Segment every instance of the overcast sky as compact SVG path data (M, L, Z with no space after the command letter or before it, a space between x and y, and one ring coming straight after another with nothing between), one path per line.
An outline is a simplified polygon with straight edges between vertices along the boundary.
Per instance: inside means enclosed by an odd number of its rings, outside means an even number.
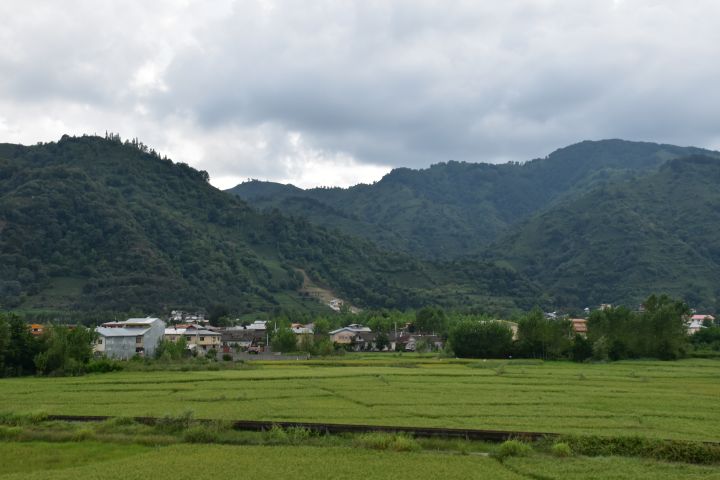
M394 166L424 167L447 159L496 162L536 158L583 139L621 138L720 148L720 2L713 0L676 1L622 0L432 1L195 1L2 0L0 8L0 142L33 143L58 139L63 134L118 132L124 137L137 137L167 156L210 172L212 184L225 189L251 177L301 185L346 185L377 180Z

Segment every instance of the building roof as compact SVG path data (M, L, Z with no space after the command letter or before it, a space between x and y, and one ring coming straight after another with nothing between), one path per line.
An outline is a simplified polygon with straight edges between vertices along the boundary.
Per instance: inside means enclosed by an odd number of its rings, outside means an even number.
M146 317L144 318L131 318L125 321L119 323L138 324L150 324L161 319L153 317Z
M143 335L151 329L147 328L143 329L133 328L107 327L96 327L96 332L100 335L104 337L133 337Z
M221 332L221 336L222 340L226 342L233 341L248 341L265 339L265 333L261 331L255 330L246 330L242 329L238 330L232 329L227 329Z
M377 336L377 334L373 332L368 332L362 331L364 332L359 332L355 335L354 340L356 342L360 341L367 342L372 342L376 340Z
M220 336L220 333L204 329L194 328L166 328L164 333L167 335L184 335Z
M266 330L267 328L267 321L256 320L251 324L246 326L245 328L249 330Z
M290 329L292 330L294 334L313 334L313 330L312 328L304 327L294 327Z
M125 326L143 326L141 325L149 326L156 322L160 322L161 320L157 318L151 317L144 318L131 318L127 320L122 321L118 321L108 322L102 324L103 327L121 328Z
M587 325L587 319L576 318L574 319L570 319L573 331L576 333L587 333L588 330Z
M708 319L712 321L716 320L715 319L712 315L699 314L695 314L690 317L691 322L693 320L698 320L702 322L703 320Z
M371 329L362 325L356 324L351 324L351 325L334 330L328 333L331 335L342 332L342 331L346 331L354 333L367 332L371 332Z

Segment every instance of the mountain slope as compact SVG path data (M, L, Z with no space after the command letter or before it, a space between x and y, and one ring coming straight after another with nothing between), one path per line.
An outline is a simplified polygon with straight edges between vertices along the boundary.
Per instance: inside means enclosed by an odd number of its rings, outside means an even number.
M667 162L656 173L634 179L619 180L594 189L584 195L559 204L525 222L500 240L487 256L503 259L553 293L560 305L575 306L609 303L637 304L651 292L666 292L683 298L694 306L716 309L720 291L720 192L717 187L720 182L720 160L705 156L692 156Z
M510 227L564 198L581 193L592 187L635 172L650 172L669 159L700 153L714 155L719 154L695 148L617 140L605 140L596 142L585 141L556 151L546 158L523 163L491 164L455 162L441 163L424 170L395 169L375 184L354 186L348 189L320 188L307 190L265 182L252 181L235 186L230 192L261 208L276 208L285 213L306 218L313 223L372 240L382 247L430 258L456 258L481 251Z
M206 173L162 159L139 144L121 143L117 138L63 137L60 142L34 146L0 145L0 308L64 308L156 311L176 307L203 307L220 302L236 310L249 312L279 308L317 308L311 300L302 300L296 292L302 282L301 268L319 284L328 286L358 306L402 308L436 302L441 304L486 303L513 309L516 301L535 302L539 295L536 289L512 271L486 262L475 262L470 269L456 269L444 264L421 263L405 255L387 255L370 243L326 231L302 220L284 217L277 212L261 214L241 201L210 186Z

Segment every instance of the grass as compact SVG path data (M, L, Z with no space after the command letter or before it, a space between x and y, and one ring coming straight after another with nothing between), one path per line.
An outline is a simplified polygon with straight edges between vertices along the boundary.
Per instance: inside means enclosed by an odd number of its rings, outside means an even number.
M2 466L0 478L10 477L19 474L25 475L36 472L43 474L50 471L79 467L90 464L98 464L112 460L123 459L140 455L152 449L139 445L127 445L93 442L71 443L57 443L35 442L30 443L0 442L0 458L2 458Z
M0 413L19 414L39 413L58 414L140 416L178 415L190 409L196 418L273 420L498 429L557 432L567 434L621 435L720 442L720 362L700 358L676 362L636 361L597 365L560 362L501 361L464 361L427 356L391 355L347 355L340 359L287 362L253 362L255 368L213 371L118 372L69 378L21 378L0 380ZM410 365L416 368L397 368Z
M298 480L387 478L400 479L496 479L500 480L541 479L592 479L685 480L716 479L720 473L719 468L684 464L669 464L633 458L607 457L590 458L584 457L558 458L537 453L505 457L501 463L492 457L477 455L460 455L437 452L369 448L354 446L325 446L321 448L310 446L264 445L174 445L154 447L122 443L83 441L62 443L37 441L26 443L0 441L0 456L3 460L3 467L0 471L0 480L30 479L57 480L82 478L123 479L145 479L149 475L158 480L172 480L216 478L293 478Z
M636 458L604 457L591 458L585 457L559 458L551 458L540 456L528 456L504 459L503 465L523 478L572 480L599 479L628 480L685 480L716 479L720 478L720 470L716 467L658 462Z
M528 478L539 479L570 478L711 479L720 476L720 461L716 460L712 466L690 465L681 461L703 460L694 457L674 458L673 464L658 461L654 451L637 450L637 442L612 443L612 457L580 457L599 441L594 437L584 444L541 441L529 444L512 439L498 445L462 440L434 438L418 439L402 434L370 433L363 434L323 435L301 428L273 428L264 432L235 431L225 421L199 422L187 413L176 416L167 416L154 426L137 423L129 418L118 417L104 422L72 423L50 421L39 416L4 416L0 425L0 457L4 461L0 474L0 480L12 478L139 478L139 472L153 471L153 478L225 478L233 473L233 465L242 467L242 476L259 473L274 475L284 474L298 479L347 478L367 478L368 474L380 478ZM685 452L695 451L698 446L675 441L675 448L682 446ZM601 442L593 455L605 454ZM637 455L651 458L626 458L614 455ZM196 462L188 462L187 454Z
M25 470L9 471L3 468L0 479L72 479L85 478L122 479L145 479L149 476L158 480L172 480L218 478L290 478L301 480L372 478L416 479L436 479L440 473L445 478L467 478L513 480L522 478L491 459L469 456L448 456L426 453L383 451L338 447L319 449L313 447L196 445L191 448L179 445L151 449L145 448L109 458L123 446L85 442L70 444L60 453L70 458L57 463L57 468L41 460L47 456L57 456L57 444L34 443L30 444L0 443L0 458L22 455L23 460L17 462L19 467L26 466ZM106 447L111 452L101 457L97 456L98 448ZM37 468L30 463L43 463L45 468ZM83 458L87 459L73 466L73 460ZM28 462L26 458L37 458L39 462Z

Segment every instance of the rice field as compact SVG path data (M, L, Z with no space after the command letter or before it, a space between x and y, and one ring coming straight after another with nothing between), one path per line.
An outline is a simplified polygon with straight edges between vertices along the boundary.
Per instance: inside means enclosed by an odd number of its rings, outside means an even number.
M574 364L566 362L500 361L460 361L408 356L345 357L339 360L259 363L243 369L214 371L122 372L63 378L21 378L0 380L0 413L33 413L87 415L158 416L192 411L196 418L295 421L494 429L604 435L632 435L689 440L720 441L720 362L712 360L687 360L675 362L638 361L607 364Z
M577 479L602 478L648 480L690 480L718 478L718 468L679 464L668 464L629 458L568 458L560 459L539 455L523 458L511 458L502 463L492 458L475 455L452 455L436 452L396 452L334 447L325 448L294 446L175 445L159 447L90 442L55 443L37 442L26 443L0 442L0 456L3 460L0 480L127 479L187 480L202 478L290 478L301 480L384 478L421 480L426 479L479 479L514 480L533 478L573 480Z

